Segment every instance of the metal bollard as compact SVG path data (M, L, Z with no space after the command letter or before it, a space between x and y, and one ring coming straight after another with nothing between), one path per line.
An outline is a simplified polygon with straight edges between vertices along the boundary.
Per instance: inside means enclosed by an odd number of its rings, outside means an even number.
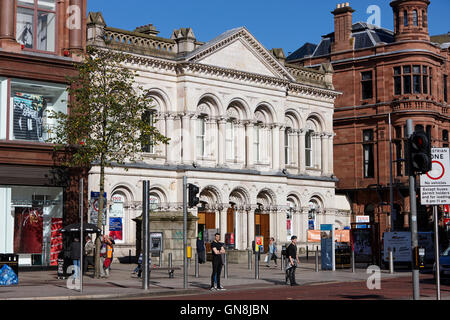
M168 256L168 267L171 268L173 267L172 260L172 253L169 253ZM169 278L173 278L173 272L172 274L169 270Z
M257 252L255 252L255 279L259 279L259 251Z
M315 272L319 272L319 252L318 247L316 247L315 260Z
M248 270L251 270L252 268L252 251L250 250L248 250Z
M309 248L310 247L306 246L306 256L308 262L309 260Z
M282 271L285 265L285 257L282 253L281 256L281 269Z
M199 268L198 257L198 253L195 253L195 277L198 278L199 276Z
M351 256L352 272L353 273L355 273L355 255L354 250L352 247Z
M389 249L389 266L390 274L394 274L394 262L393 253L392 249Z
M228 268L227 253L225 253L224 256L224 278L227 279L228 279Z

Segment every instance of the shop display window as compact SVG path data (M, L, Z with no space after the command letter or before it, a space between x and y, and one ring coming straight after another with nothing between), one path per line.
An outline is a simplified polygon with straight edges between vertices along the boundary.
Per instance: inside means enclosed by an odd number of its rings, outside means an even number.
M5 78L1 78L0 76L0 139L6 139L7 117L7 106L8 84L8 80Z
M56 111L67 112L67 96L66 86L57 84L53 84L15 79L11 79L10 106L11 110L10 115L10 136L12 140L21 140L37 142L47 142L50 137L48 132L55 124L54 119L49 118L51 111Z
M57 257L62 248L62 235L58 231L62 228L63 208L63 189L55 187L0 186L0 197L2 197L4 203L0 208L0 219L6 223L0 225L3 230L0 232L5 234L5 247L3 250L6 252L19 254L19 263L22 265L57 265Z

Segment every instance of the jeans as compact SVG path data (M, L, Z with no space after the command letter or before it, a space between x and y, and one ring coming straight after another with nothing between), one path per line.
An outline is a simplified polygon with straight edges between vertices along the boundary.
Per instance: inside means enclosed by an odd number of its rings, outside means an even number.
M80 270L80 260L73 260L74 272L74 278L77 279L81 276L79 276Z
M220 286L220 276L222 268L222 261L220 256L217 258L213 258L212 264L212 268L211 283L211 287L214 287L214 284L216 281L218 289Z

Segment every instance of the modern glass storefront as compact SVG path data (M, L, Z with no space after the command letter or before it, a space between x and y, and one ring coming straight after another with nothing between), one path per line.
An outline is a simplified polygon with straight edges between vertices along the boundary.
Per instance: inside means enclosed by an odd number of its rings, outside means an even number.
M63 188L53 187L16 186L0 185L0 234L3 234L0 240L0 252L19 254L19 261L20 265L57 265L57 254L62 250L62 237L58 230L62 228L63 216Z

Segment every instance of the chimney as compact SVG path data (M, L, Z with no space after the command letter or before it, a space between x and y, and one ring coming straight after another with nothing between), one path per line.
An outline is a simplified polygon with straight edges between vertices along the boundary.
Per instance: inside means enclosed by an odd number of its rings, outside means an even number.
M348 2L345 3L337 4L337 8L331 13L335 16L334 20L335 24L335 36L334 43L332 46L332 51L335 52L349 50L353 50L353 43L351 38L352 30L352 13L355 12L350 6Z
M160 32L156 30L156 27L151 24L149 24L147 25L141 26L136 28L134 31L135 32L142 33L144 34L157 36L159 33Z
M177 45L177 53L181 55L185 54L192 51L196 48L196 38L191 28L181 28L178 30L174 30L172 34L171 39L175 40L175 41Z

